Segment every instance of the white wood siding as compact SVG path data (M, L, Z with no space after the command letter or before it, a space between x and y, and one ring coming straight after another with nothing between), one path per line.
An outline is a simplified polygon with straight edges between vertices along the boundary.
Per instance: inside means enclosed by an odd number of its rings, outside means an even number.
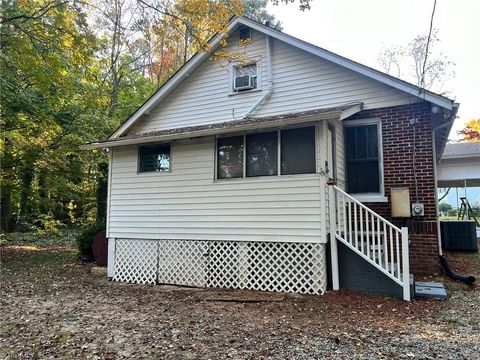
M129 133L136 133L180 127L222 122L241 118L254 104L262 93L261 91L245 92L238 94L231 95L230 90L228 66L225 62L216 61L209 58L162 101L150 115L141 120ZM267 84L266 37L261 33L252 31L252 43L245 47L238 47L238 33L234 33L230 38L229 50L244 54L251 60L260 60L262 76L262 87L265 88Z
M323 209L321 206L322 180L319 174L279 176L214 181L214 137L180 141L172 143L171 156L172 160L171 173L137 173L137 146L113 148L112 165L112 177L110 193L109 237L118 238L159 239L235 240L240 241L270 241L325 242Z
M319 108L326 108L345 104L363 102L365 109L406 104L410 102L407 94L335 64L303 51L291 45L275 40L273 44L272 62L273 66L273 92L271 98L254 114L260 116Z
M351 103L363 102L365 109L405 104L409 104L409 96L402 92L296 48L280 41L272 39L272 56L273 92L270 98L255 111L252 115L260 116L329 107ZM187 78L171 93L147 116L140 120L130 133L135 133L220 122L242 118L262 95L266 90L268 80L267 71L266 35L252 30L252 43L246 47L238 48L238 33L232 34L229 39L229 50L247 53L248 58L260 60L262 73L261 78L263 91L244 92L239 94L231 95L229 90L230 84L227 64L208 59Z

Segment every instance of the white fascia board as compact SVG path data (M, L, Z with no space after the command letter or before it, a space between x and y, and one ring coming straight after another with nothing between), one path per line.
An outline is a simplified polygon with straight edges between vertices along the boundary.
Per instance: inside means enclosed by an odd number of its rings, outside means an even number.
M108 138L111 139L117 138L123 135L141 116L149 114L158 104L164 98L182 81L186 78L207 58L211 55L209 52L202 52L197 54L188 62L171 78L149 99L124 123ZM239 19L237 18L231 22L225 32L217 35L211 42L211 50L214 51L218 46L223 38L238 24Z
M359 112L363 109L363 103L359 103L347 109L343 110L340 116L340 121L342 121L355 114Z
M412 95L418 96L425 99L425 100L449 110L452 110L453 105L453 101L440 95L428 91L420 88L414 85L393 77L371 68L318 47L291 36L269 28L247 19L242 18L238 21L252 28L298 48L351 70Z

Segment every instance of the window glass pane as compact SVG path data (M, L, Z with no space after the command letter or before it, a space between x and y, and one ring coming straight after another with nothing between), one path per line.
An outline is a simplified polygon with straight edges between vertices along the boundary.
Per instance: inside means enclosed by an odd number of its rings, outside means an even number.
M139 172L163 172L170 171L170 144L161 144L163 145L140 146L139 151Z
M355 159L356 157L356 128L354 127L346 127L345 130L346 153L346 158L349 159Z
M304 128L285 130L281 130L281 174L290 174L315 173L316 168L315 163L315 127L306 127Z
M366 158L367 152L367 134L366 127L361 126L363 127L357 127L356 130L356 154L355 158L357 159L361 159Z
M217 161L217 178L219 179L236 178L243 177L243 136L236 136L234 137L218 138Z
M380 190L380 178L378 151L378 135L377 124L371 125L349 127L345 128L347 167L347 191L351 193L378 193Z
M378 160L365 160L363 161L352 161L347 163L348 168L347 169L347 191L351 193L377 193L380 191L379 172Z
M242 66L238 66L234 69L236 69L236 76L244 76L248 75L252 76L256 76L256 64L251 64L249 65Z
M378 158L378 140L377 127L376 125L372 125L367 127L367 157L370 158Z
M247 166L247 172L246 176L257 176L278 175L278 150L277 145L278 137L277 132L264 133L247 135L246 140Z

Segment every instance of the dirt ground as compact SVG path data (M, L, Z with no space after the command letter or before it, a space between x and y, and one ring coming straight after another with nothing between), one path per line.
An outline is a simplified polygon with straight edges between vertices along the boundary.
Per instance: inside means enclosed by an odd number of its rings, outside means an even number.
M91 266L78 262L74 248L67 246L10 245L1 247L1 310L0 359L268 359L480 359L480 291L478 285L473 288L441 278L448 288L449 297L448 301L415 300L410 303L387 297L361 294L348 291L330 292L323 296L306 296L245 291L193 289L116 283L91 272ZM453 254L449 256L454 269L480 277L480 254Z

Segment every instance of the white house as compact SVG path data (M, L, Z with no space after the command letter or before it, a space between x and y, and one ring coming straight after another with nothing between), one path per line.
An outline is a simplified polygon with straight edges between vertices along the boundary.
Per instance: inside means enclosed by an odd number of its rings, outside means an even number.
M402 134L405 116L416 117L428 124L427 139L427 158L435 163L435 152L441 152L457 107L452 101L242 17L232 19L228 29L228 50L245 54L246 62L225 64L204 53L195 55L108 139L86 145L85 149L108 148L110 157L107 232L109 240L109 259L108 274L113 280L143 283L166 283L192 286L238 288L320 294L331 284L332 288L348 287L379 291L410 299L409 276L408 229L395 225L395 219L422 222L429 212L430 193L422 193L426 200L414 199L424 213L410 214L413 182L408 169L404 184L386 162L395 139L408 136L391 136L391 128ZM406 186L411 196L400 197L407 214L391 217L391 193ZM223 33L212 40L213 50L218 49ZM359 271L366 276L357 281L347 274L358 276ZM391 125L394 113L403 121ZM434 181L434 174L430 169L425 176ZM361 261L352 269L353 257Z

